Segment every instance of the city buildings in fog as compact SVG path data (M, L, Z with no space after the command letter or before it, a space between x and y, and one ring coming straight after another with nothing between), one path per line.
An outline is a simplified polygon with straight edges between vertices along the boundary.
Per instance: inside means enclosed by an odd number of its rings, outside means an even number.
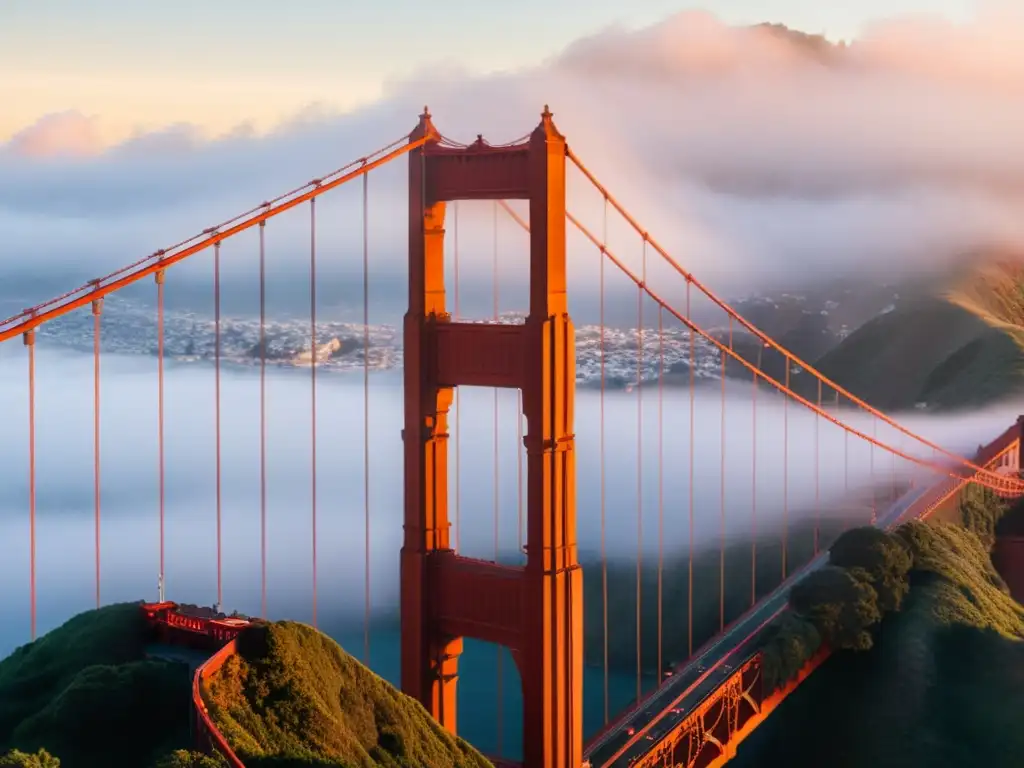
M596 324L577 327L577 382L582 385L599 385L603 374L606 387L631 388L638 381L656 381L662 375L689 373L690 333L685 328L646 329L604 327L603 342L601 330ZM257 367L264 356L269 366L307 367L311 364L312 332L309 318L267 319L264 325L265 355L261 347L261 331L259 318L222 317L220 323L220 356L223 363ZM402 367L401 329L390 325L364 326L358 323L318 321L316 328L317 366L329 370L362 370L365 358L373 371ZM101 349L104 354L157 354L157 318L154 308L115 296L106 297L101 323ZM216 355L216 325L213 318L198 313L166 310L164 320L164 353L167 359L183 363L212 362ZM93 318L87 309L57 319L39 328L39 340L44 343L91 352L93 348ZM695 378L704 379L720 375L721 351L699 334L694 340ZM519 323L525 319L520 313L505 313L498 322Z

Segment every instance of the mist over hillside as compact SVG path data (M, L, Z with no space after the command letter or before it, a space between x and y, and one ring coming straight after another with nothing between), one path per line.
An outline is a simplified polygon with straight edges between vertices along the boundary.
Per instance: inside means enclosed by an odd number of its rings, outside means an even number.
M0 282L3 298L27 305L153 252L409 132L427 102L441 131L455 139L507 141L533 128L542 104L549 103L576 153L681 263L725 295L798 290L838 277L895 283L950 267L993 245L1020 245L1024 107L1012 97L1024 82L1019 20L988 13L965 25L911 18L879 22L849 44L839 45L775 25L731 28L707 13L689 11L642 29L610 28L579 40L548 61L523 70L482 75L433 68L394 82L378 102L341 116L311 112L264 135L242 130L209 139L193 126L168 127L109 147L88 140L91 118L74 113L47 115L0 147ZM405 164L401 161L370 176L370 250L376 307L400 315L405 267ZM352 187L325 196L318 235L323 301L345 309L359 300L361 239L360 190ZM268 225L268 273L283 311L302 312L308 299L308 213L299 210ZM488 313L492 227L491 207L466 205L461 224L465 313ZM594 249L573 233L569 239L574 311L579 322L593 322L597 309ZM503 310L521 309L513 295L524 288L526 238L507 221L501 227ZM225 302L254 289L255 234L224 245ZM210 294L210 257L203 255L176 269L168 302L198 303ZM575 180L568 189L572 209L588 226L600 232L601 199ZM609 286L610 323L628 323L633 289L626 283ZM640 239L612 220L609 241L632 265L640 262ZM683 287L654 274L675 301Z

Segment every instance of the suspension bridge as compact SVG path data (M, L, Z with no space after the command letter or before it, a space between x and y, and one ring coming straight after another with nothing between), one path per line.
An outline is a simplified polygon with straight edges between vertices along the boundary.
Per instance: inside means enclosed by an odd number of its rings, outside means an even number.
M448 729L459 731L458 692L464 638L507 648L522 686L522 741L493 757L535 768L632 765L720 766L733 756L738 743L828 654L823 651L782 691L764 690L756 634L784 609L791 585L826 560L829 541L850 525L887 525L932 515L971 482L1012 498L1024 493L1019 473L1020 425L1015 423L970 459L943 447L867 404L759 330L687 269L685 255L670 253L573 151L546 109L533 132L510 144L458 143L439 133L426 109L413 132L318 179L0 323L0 342L24 343L28 541L4 540L2 548L27 547L28 641L37 635L37 514L46 514L36 495L48 480L37 463L37 340L59 341L64 316L92 313L92 492L95 605L102 606L105 566L117 554L103 538L104 473L101 408L105 298L153 281L155 412L150 420L158 480L153 498L134 505L152 526L151 570L178 600L167 531L168 459L166 449L167 276L180 264L211 260L213 349L199 362L212 368L215 491L206 527L190 535L214 540L217 606L232 604L223 552L230 542L222 480L222 368L232 364L222 308L222 248L233 246L232 270L252 273L260 312L249 367L255 366L258 502L246 514L258 521L259 615L271 616L274 506L267 481L275 458L268 437L268 369L283 362L271 353L268 264L275 258L266 233L287 214L306 234L288 238L287 250L308 249L308 351L289 358L298 375L308 375L308 422L282 438L290 454L308 450L308 508L293 503L280 513L308 525L308 619L314 626L337 592L364 592L364 648L347 648L370 664L373 580L384 577L371 566L374 537L401 538L396 584L400 599L400 685ZM403 491L389 510L371 494L373 465L394 465L396 456L371 448L371 392L386 343L371 324L374 236L370 224L371 177L401 162L408 168L408 308L401 326L401 440ZM337 497L323 492L334 471L316 451L339 430L354 436L361 458L361 514L335 522ZM345 259L362 275L362 317L353 336L339 342L318 308L337 289L323 265ZM348 361L347 376L362 376L362 420L317 412L338 353ZM363 585L323 580L336 541L321 541L325 523L339 525L363 550ZM180 618L163 602L145 609L175 633L200 633L219 648L245 624ZM469 317L464 307L489 303L467 295L460 272L471 230L492 232L476 241L469 261L478 272L491 255L490 313ZM362 248L326 249L319 238L343 218L327 206L342 188L358 190L352 229ZM206 745L242 765L205 714L197 685L234 650L229 642L196 672L196 706ZM625 710L614 712L608 679L614 674L636 675ZM570 314L577 291L598 295L592 321L576 327ZM490 473L491 494L465 493L464 463L472 461L475 475ZM463 410L462 397L472 387L495 391L475 418ZM499 665L495 706L502 752L502 673ZM587 670L599 673L601 691L583 693ZM462 546L463 528L494 527ZM515 434L513 456L499 448L500 437ZM528 253L528 259L499 254L499 229L509 252ZM587 398L587 418L578 419L577 390ZM522 304L510 306L508 295L522 284ZM584 705L600 713L585 729ZM734 595L735 572L746 586ZM490 427L493 447L479 438Z

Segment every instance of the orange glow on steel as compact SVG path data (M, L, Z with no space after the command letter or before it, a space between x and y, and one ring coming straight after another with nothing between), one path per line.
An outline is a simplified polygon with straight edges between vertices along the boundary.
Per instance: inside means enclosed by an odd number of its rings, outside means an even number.
M701 675L654 718L637 731L604 765L610 765L628 749L637 742L660 720L664 713L674 708L712 673L730 659L732 655L772 621L788 608L788 604L782 606L735 645L733 649ZM952 496L958 490L971 481L963 480L953 491L946 495L939 501L922 511L918 518L924 518L940 504ZM1014 441L991 459L986 466L990 466L1013 449L1015 444L1019 445L1019 441ZM794 583L811 564L809 563L796 571L776 589L780 588L787 582ZM722 633L705 643L691 659L698 660ZM752 609L750 609L729 625L734 626L746 618ZM623 717L640 708L642 700L636 706L623 713ZM591 743L591 749L600 740L600 736ZM656 694L656 688L644 700ZM604 731L602 735L609 733L610 728Z
M697 333L714 346L741 364L755 375L760 377L784 394L848 432L869 443L911 462L957 479L964 479L952 470L906 453L862 432L838 419L808 400L761 371L727 346L713 337L672 307L658 294L653 291L571 214L567 212L567 218L629 278L640 287L655 301L662 306L689 328ZM992 475L1002 480L1000 475L979 468L978 475ZM1005 489L1008 484L996 484L993 489ZM972 469L974 464L961 460Z
M794 399L809 409L850 433L896 456L963 482L970 482L949 469L903 452L846 424L766 374L709 334L671 307L643 281L638 277L571 213L567 212L566 217L628 277L654 300L692 330L696 332L723 352L740 363L755 375L765 380L785 395ZM977 466L972 462L940 448L936 448L959 461L969 468L978 470L979 475L993 475L1002 480L1001 476ZM499 201L507 213L523 228L529 230L529 225L504 201ZM1003 489L1009 486L1014 491L1024 493L1024 488L1017 488L1014 483L996 483L995 488ZM701 290L706 290L681 269L684 276ZM711 297L732 315L732 310L726 305ZM660 247L652 241L647 241L660 252ZM819 380L831 385L827 379L819 375ZM885 416L867 406L874 415ZM815 370L808 368L810 372L817 375ZM609 197L609 201L616 205L615 201ZM912 437L917 437L912 433L906 432ZM933 447L922 439L928 447ZM785 352L780 346L779 351Z
M959 456L917 435L885 414L866 403L822 374L812 366L793 354L737 313L723 300L705 286L683 267L661 246L650 235L624 207L597 179L567 145L566 150L567 156L638 233L675 269L688 281L692 283L713 302L765 343L779 352L788 360L809 372L856 405L881 419L902 433L942 453L949 458L965 463L972 469L982 472L986 470ZM1024 493L1024 481L1011 484L1019 493Z
M181 261L209 247L340 186L421 146L431 139L429 135L395 148L386 154L328 182L317 185L312 189L296 197L278 204L269 205L261 212L220 232L214 232L190 246L176 253L152 260L149 264L126 276L104 285L99 285L54 308L35 314L0 331L0 342L10 339L53 319L89 304L92 300L100 298Z

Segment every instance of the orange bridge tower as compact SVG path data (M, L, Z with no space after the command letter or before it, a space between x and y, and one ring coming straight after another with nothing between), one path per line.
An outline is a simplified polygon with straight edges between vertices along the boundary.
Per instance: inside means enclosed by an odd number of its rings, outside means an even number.
M455 733L458 660L466 636L509 647L519 670L523 692L523 755L526 768L579 768L582 758L582 574L577 554L574 432L575 357L574 330L567 310L565 203L566 144L546 106L539 125L524 143L496 148L480 140L466 148L444 147L426 109L410 138L435 137L409 155L409 308L404 320L404 540L401 556L402 690L419 700L443 726ZM463 557L453 550L448 512L448 411L458 385L520 388L527 429L524 441L527 454L527 563L519 568ZM530 275L529 316L523 325L486 325L454 322L446 310L444 278L444 230L446 202L458 200L503 200L528 199L530 222Z

